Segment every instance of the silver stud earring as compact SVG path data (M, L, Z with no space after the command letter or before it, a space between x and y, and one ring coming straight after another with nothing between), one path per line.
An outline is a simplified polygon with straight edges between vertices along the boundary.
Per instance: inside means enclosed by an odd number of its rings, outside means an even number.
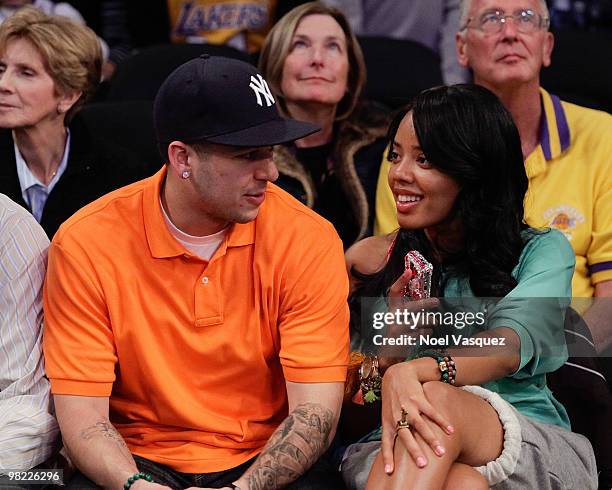
M188 179L190 176L190 172L186 170L182 172L182 178L184 179Z

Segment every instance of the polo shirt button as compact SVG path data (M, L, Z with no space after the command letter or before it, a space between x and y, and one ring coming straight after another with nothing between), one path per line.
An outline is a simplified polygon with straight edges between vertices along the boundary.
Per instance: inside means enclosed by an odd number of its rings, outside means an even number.
M204 276L201 281L202 281L203 284L208 284L209 280L210 279L206 276Z

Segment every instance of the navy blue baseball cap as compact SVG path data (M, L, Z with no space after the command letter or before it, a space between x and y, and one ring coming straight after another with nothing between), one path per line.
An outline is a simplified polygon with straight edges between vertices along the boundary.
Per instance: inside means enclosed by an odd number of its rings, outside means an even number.
M158 144L164 145L176 140L188 143L203 141L219 144L246 147L265 147L292 141L316 132L321 128L313 124L281 117L278 112L276 102L265 80L254 66L239 60L205 54L180 66L168 76L157 93L154 104L154 124Z

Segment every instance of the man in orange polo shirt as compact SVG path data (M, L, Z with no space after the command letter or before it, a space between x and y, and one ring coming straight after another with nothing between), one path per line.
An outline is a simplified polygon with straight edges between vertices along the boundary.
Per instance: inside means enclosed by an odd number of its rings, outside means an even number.
M313 133L315 125L280 118L266 82L252 65L229 59L204 55L179 67L163 84L155 101L154 117L158 142L168 164L154 176L105 196L79 211L60 228L51 245L45 295L46 327L44 341L46 364L65 445L80 473L71 484L73 488L177 488L196 487L253 489L266 488L335 488L333 478L315 479L319 473L310 469L327 448L334 434L341 405L348 353L348 288L341 242L330 224L271 183L279 175L272 160L272 146Z

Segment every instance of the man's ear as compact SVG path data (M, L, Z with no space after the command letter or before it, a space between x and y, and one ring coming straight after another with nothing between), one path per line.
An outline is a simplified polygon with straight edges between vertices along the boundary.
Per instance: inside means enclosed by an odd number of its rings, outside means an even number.
M456 47L457 59L460 65L464 67L469 67L469 58L467 52L467 44L465 38L465 33L458 32L456 35Z
M186 172L191 173L191 167L189 159L189 149L185 143L178 141L173 141L168 146L167 152L168 154L168 162L171 169L181 176Z
M545 68L551 65L551 61L552 53L554 46L554 35L550 32L546 32L545 38L542 47L542 64Z

